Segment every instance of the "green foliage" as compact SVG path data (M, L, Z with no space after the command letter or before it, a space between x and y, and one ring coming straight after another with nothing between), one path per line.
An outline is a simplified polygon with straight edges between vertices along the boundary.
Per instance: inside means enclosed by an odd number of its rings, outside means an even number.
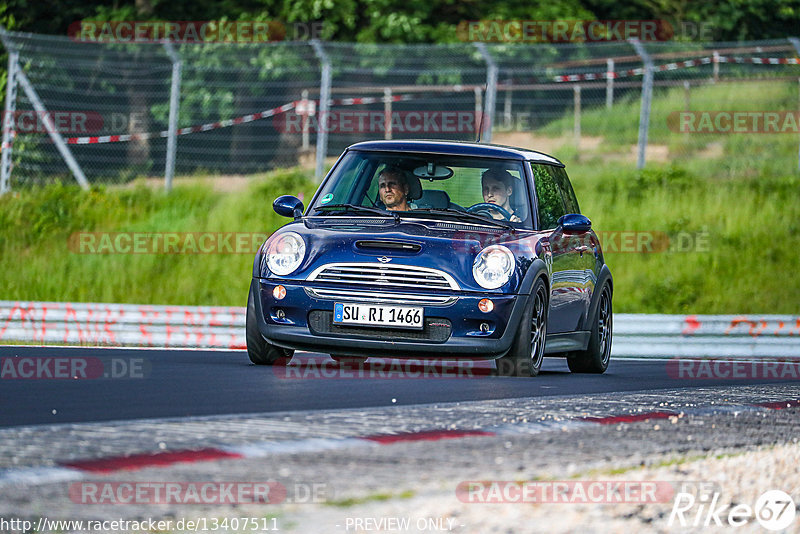
M141 182L124 188L95 188L85 193L76 186L56 184L0 197L0 286L4 289L2 298L40 300L191 304L197 305L214 302L235 305L243 304L249 282L254 252L198 254L97 254L79 253L77 232L234 232L267 234L287 222L272 211L272 201L281 194L304 194L308 200L315 186L301 171L278 172L253 178L246 190L227 194L216 193L204 182L178 186L168 195Z
M678 30L682 21L710 26L714 40L737 40L779 38L795 34L800 20L800 5L797 0L712 0L708 2L693 2L689 0L632 0L622 3L610 0L566 0L559 2L512 0L479 2L475 1L441 0L434 2L423 0L282 0L152 0L145 2L122 0L109 5L92 0L51 1L9 0L0 8L0 22L18 30L64 35L69 24L82 19L115 20L281 20L291 29L293 23L323 22L321 39L367 43L384 42L399 43L458 42L456 27L463 21L504 19L551 20L630 19L666 19Z
M800 203L796 202L796 192L800 184L799 176L765 176L716 179L675 166L654 167L641 174L630 165L581 163L567 166L583 212L592 220L594 229L610 240L613 232L644 233L639 235L667 236L669 246L642 253L623 251L607 242L605 259L613 273L615 284L614 302L616 311L642 313L796 313L800 294L800 285L788 281L785 273L792 272L800 240Z
M686 110L684 88L673 88L665 90L656 90L652 101L648 139L648 166L653 159L654 145L661 145L668 150L668 160L679 163L689 171L705 177L732 178L789 174L797 167L797 137L791 133L754 134L693 132L681 133L677 113ZM562 161L590 160L594 157L615 157L628 159L637 142L640 104L638 95L629 95L615 101L610 113L603 104L583 109L581 116L581 131L584 136L599 138L601 144L592 150L576 151L570 142L558 152ZM797 83L778 81L749 81L735 84L705 85L691 88L689 110L697 112L775 111L797 109ZM571 109L561 118L551 122L536 132L554 137L569 138L573 127L573 113ZM699 113L693 124L700 125Z

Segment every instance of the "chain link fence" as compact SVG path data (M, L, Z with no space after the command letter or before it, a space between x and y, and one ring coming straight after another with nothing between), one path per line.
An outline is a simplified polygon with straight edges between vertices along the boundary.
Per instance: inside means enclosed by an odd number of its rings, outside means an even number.
M84 43L66 37L0 32L9 59L4 116L1 191L43 183L78 180L84 187L95 183L122 184L140 176L166 178L185 175L245 175L297 165L316 168L317 178L344 147L359 140L413 138L475 140L481 128L483 140L552 152L565 161L611 161L632 165L715 160L721 165L796 171L798 164L797 112L800 107L800 42L794 39L738 43L618 42L583 44L517 44L471 43L424 45L351 44L312 41L250 44ZM729 129L734 112L759 112L763 130L765 114L776 113L781 133ZM730 133L766 133L775 135L734 135Z

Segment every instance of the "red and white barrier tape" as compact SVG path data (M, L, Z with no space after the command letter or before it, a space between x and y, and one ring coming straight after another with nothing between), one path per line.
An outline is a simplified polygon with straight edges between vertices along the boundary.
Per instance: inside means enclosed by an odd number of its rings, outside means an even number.
M718 62L721 63L747 63L767 65L792 64L796 65L800 64L800 58L768 58L746 57L730 57L720 56Z
M556 76L552 79L557 82L567 82L601 80L643 75L646 70L642 67L637 68L617 71L563 75ZM716 61L718 63L736 63L741 64L748 63L765 65L800 64L800 58L768 58L734 57L719 56ZM715 58L712 56L679 62L673 62L655 66L654 71L670 71L715 63Z
M177 130L177 136L229 127L238 124L248 123L287 112L295 108L301 101L293 101L278 107L251 114L244 115L236 118L183 128ZM98 136L75 137L66 139L67 144L95 144L119 142L123 142L153 138L166 138L169 134L168 129L163 131L138 134L129 134ZM331 100L330 105L356 105L377 103L386 101L387 97L365 97L361 98L347 98ZM396 95L389 97L389 101L394 102L411 100L415 95Z
M247 123L276 115L291 110L296 106L297 102L295 101L281 106L256 113L242 116L231 119L183 128L177 130L177 135L183 135L228 127L237 124ZM75 137L66 139L67 144L95 144L119 142L125 142L133 140L140 140L159 137L163 138L168 137L169 133L167 129L159 132L153 132L137 134L130 134L99 136Z
M355 98L350 98L334 99L330 101L330 105L356 105L378 103L383 103L387 101L387 97L359 97ZM405 95L394 95L388 98L390 102L394 102L411 100L418 97L416 96L418 95L409 94Z
M4 150L13 146L13 143L16 136L16 132L12 129L10 132L10 139L8 142L4 142L0 143L0 150Z

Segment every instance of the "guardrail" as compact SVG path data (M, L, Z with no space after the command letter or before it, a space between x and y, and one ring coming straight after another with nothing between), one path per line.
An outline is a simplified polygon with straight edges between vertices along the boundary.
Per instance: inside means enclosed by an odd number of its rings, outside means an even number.
M27 342L47 344L64 344L130 346L205 347L245 349L245 307L167 306L87 303L0 301L0 342ZM668 315L614 314L613 357L707 357L800 359L800 316L764 315Z
M0 301L0 342L20 342L123 346L148 346L245 348L244 326L245 322L245 309L237 307L156 306L144 305L89 303L27 302Z
M707 357L800 359L800 316L766 315L667 315L615 314L612 355L616 357Z

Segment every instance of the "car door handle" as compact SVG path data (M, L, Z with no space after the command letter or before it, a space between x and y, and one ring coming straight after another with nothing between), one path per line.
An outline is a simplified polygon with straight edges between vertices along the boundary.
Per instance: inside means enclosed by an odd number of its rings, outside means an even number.
M579 247L575 247L575 250L581 254L581 255L589 250L589 247L587 246L577 246Z

